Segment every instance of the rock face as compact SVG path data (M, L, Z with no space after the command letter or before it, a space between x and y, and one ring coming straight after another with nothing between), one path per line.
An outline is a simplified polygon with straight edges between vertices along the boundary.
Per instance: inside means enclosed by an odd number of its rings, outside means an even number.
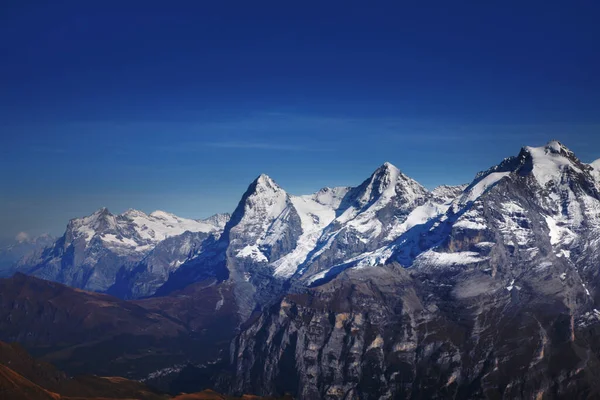
M399 398L575 398L600 396L600 389L594 377L600 372L600 315L596 303L598 296L598 255L600 208L597 173L593 166L582 163L563 145L554 141L541 148L524 147L519 154L484 172L437 215L407 229L382 248L315 275L308 281L310 288L299 286L269 307L240 334L232 347L235 391L263 394L293 393L302 398L360 399ZM437 201L445 196L440 188Z
M138 210L131 210L119 215L112 214L105 207L89 216L71 220L64 235L53 244L37 254L30 255L19 262L18 271L83 289L104 292L109 291L124 298L147 296L153 294L155 290L167 280L170 273L177 269L183 262L197 253L196 249L202 247L203 241L212 236L219 235L226 215L212 217L208 220L202 221L184 219L162 211L156 211L148 215Z
M524 278L529 284L510 290L500 285L484 295L468 289L477 286L493 287L493 279L483 274L466 273L441 277L411 271L392 263L372 271L347 270L330 282L302 293L289 295L262 315L238 337L233 350L235 390L274 394L289 392L301 398L364 399L395 398L565 398L594 397L599 394L595 376L599 372L598 353L598 317L591 305L585 303L585 295L558 282L545 283L546 276L534 273ZM581 303L574 310L567 300L571 295ZM551 287L556 293L548 294Z

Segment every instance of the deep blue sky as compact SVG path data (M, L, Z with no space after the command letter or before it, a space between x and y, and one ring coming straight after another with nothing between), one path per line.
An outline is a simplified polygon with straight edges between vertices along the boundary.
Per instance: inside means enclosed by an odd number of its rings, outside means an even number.
M386 160L428 187L469 182L476 173L519 151L521 145L540 145L554 138L561 140L587 162L600 157L600 4L596 1L392 1L160 1L59 1L34 3L22 0L4 0L0 6L0 238L12 237L19 231L61 233L69 218L89 214L102 205L117 213L131 207L149 212L159 208L188 217L204 217L216 212L231 211L248 184L260 173L268 173L291 193L307 193L327 185L357 185Z

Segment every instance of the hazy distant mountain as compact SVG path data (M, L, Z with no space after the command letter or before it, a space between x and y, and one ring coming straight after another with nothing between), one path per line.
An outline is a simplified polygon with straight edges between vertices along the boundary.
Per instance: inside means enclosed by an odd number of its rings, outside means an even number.
M126 297L138 295L143 296L152 294L155 287L160 286L168 277L169 273L176 269L189 257L194 256L196 247L201 245L202 241L213 235L219 235L227 215L214 216L207 220L196 220L184 219L162 211L156 211L148 215L140 211L131 209L120 215L111 214L105 207L87 217L74 219L69 222L65 234L52 245L40 253L21 260L18 266L19 271L79 288L103 292L115 287L115 291ZM117 277L129 278L131 274L142 276L138 287L127 291L128 283L117 281ZM158 245L168 239L176 249L170 251L157 249Z
M49 235L45 234L40 236L32 237L21 231L13 241L0 248L0 277L6 277L11 275L16 271L18 262L23 258L39 251L52 244L56 239Z

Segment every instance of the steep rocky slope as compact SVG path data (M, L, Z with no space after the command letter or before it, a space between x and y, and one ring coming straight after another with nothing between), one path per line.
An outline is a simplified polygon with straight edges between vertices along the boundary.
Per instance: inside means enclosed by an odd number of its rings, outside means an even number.
M302 398L540 398L593 398L600 395L596 377L600 370L599 313L596 308L597 284L598 230L600 199L595 171L557 141L540 148L524 147L519 154L480 174L444 212L407 230L389 245L377 250L381 256L376 260L371 253L316 275L308 289L299 286L255 319L238 337L233 352L235 390L262 394L295 393Z

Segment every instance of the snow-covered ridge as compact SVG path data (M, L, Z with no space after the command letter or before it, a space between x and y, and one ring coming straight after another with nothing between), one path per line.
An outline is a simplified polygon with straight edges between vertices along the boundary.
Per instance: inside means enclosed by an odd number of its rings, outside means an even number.
M88 216L71 220L68 227L70 238L67 244L82 238L87 246L94 238L98 238L109 248L115 247L124 248L134 251L145 251L150 249L158 243L169 237L176 236L188 231L209 233L219 231L219 227L209 222L182 218L164 211L155 211L148 215L142 211L130 209L121 214L114 215L106 208L102 208Z
M156 211L149 214L132 209L116 216L104 208L89 216L72 220L65 236L65 248L72 244L81 255L76 261L78 265L94 266L107 252L121 256L129 262L141 260L166 239L173 237L154 254L159 266L150 272L163 268L166 276L183 262L186 268L195 266L189 261L201 254L223 256L236 276L250 277L248 281L266 274L278 279L292 278L312 282L316 276L327 277L345 268L378 266L393 258L405 267L429 265L444 268L456 265L485 263L496 241L501 240L517 249L530 249L527 258L542 250L536 247L540 234L549 241L546 246L562 257L577 256L580 231L596 229L600 238L600 160L587 165L580 162L573 153L558 142L552 141L543 147L523 147L520 153L477 175L470 185L441 186L429 191L388 162L384 163L357 187L324 188L310 195L295 196L288 193L267 175L260 175L249 187L232 215L217 215L204 220L185 219L163 211ZM51 271L61 262L62 252L53 252ZM197 250L176 252L188 245ZM191 233L187 239L178 237L186 231ZM209 237L195 233L216 234ZM537 214L531 214L531 203Z
M439 188L435 197L422 186L402 173L390 163L385 163L360 185L354 188L324 188L311 195L299 196L287 195L271 178L260 176L250 188L251 193L245 195L245 204L237 207L244 209L243 216L237 226L231 228L236 232L243 232L246 237L245 247L236 251L236 256L268 264L272 267L275 276L286 278L296 273L301 265L309 265L332 247L334 242L339 238L343 247L350 236L367 245L375 239L388 243L415 225L421 224L445 210L454 196L464 190L463 186ZM297 229L292 222L292 215L297 216L300 223L301 233L295 237L296 243L293 249L277 258L267 257L260 250L281 241L290 241L283 236ZM348 249L349 259L356 259L352 250ZM257 218L264 223L262 227L255 222ZM374 255L377 260L381 257Z
M569 257L582 246L582 234L600 238L600 197L598 189L600 185L600 160L587 165L578 160L575 154L557 141L552 141L542 147L524 147L518 156L505 158L500 164L478 174L469 186L454 188L442 186L431 191L432 199L414 208L402 223L395 226L389 234L389 239L400 238L378 249L350 258L310 277L307 282L314 282L332 273L348 268L360 268L382 264L394 258L405 266L433 268L449 268L460 265L487 263L489 250L497 244L489 241L493 237L500 238L506 244L523 250L527 257L534 257L540 253L538 240L548 240L546 246L552 246L556 257ZM537 203L535 211L531 212L529 203L523 201L523 197ZM365 219L365 224L378 225L374 217ZM490 206L496 211L490 214L484 211ZM395 171L386 165L381 169L387 169L392 175ZM499 190L495 190L502 181L504 183ZM600 239L594 239L596 244Z
M551 181L555 182L559 182L562 172L566 169L570 169L578 173L582 172L573 153L558 141L551 141L546 146L540 147L525 147L525 150L532 156L533 174L540 185L545 186Z
M263 174L252 183L233 215L236 221L230 232L233 246L240 249L235 251L235 256L261 263L270 263L275 275L286 277L292 275L314 247L323 230L337 216L335 211L348 191L348 188L323 188L313 195L297 196L290 195L269 177ZM262 249L268 249L283 241L290 235L295 239L296 245L292 250L278 257L267 257Z

